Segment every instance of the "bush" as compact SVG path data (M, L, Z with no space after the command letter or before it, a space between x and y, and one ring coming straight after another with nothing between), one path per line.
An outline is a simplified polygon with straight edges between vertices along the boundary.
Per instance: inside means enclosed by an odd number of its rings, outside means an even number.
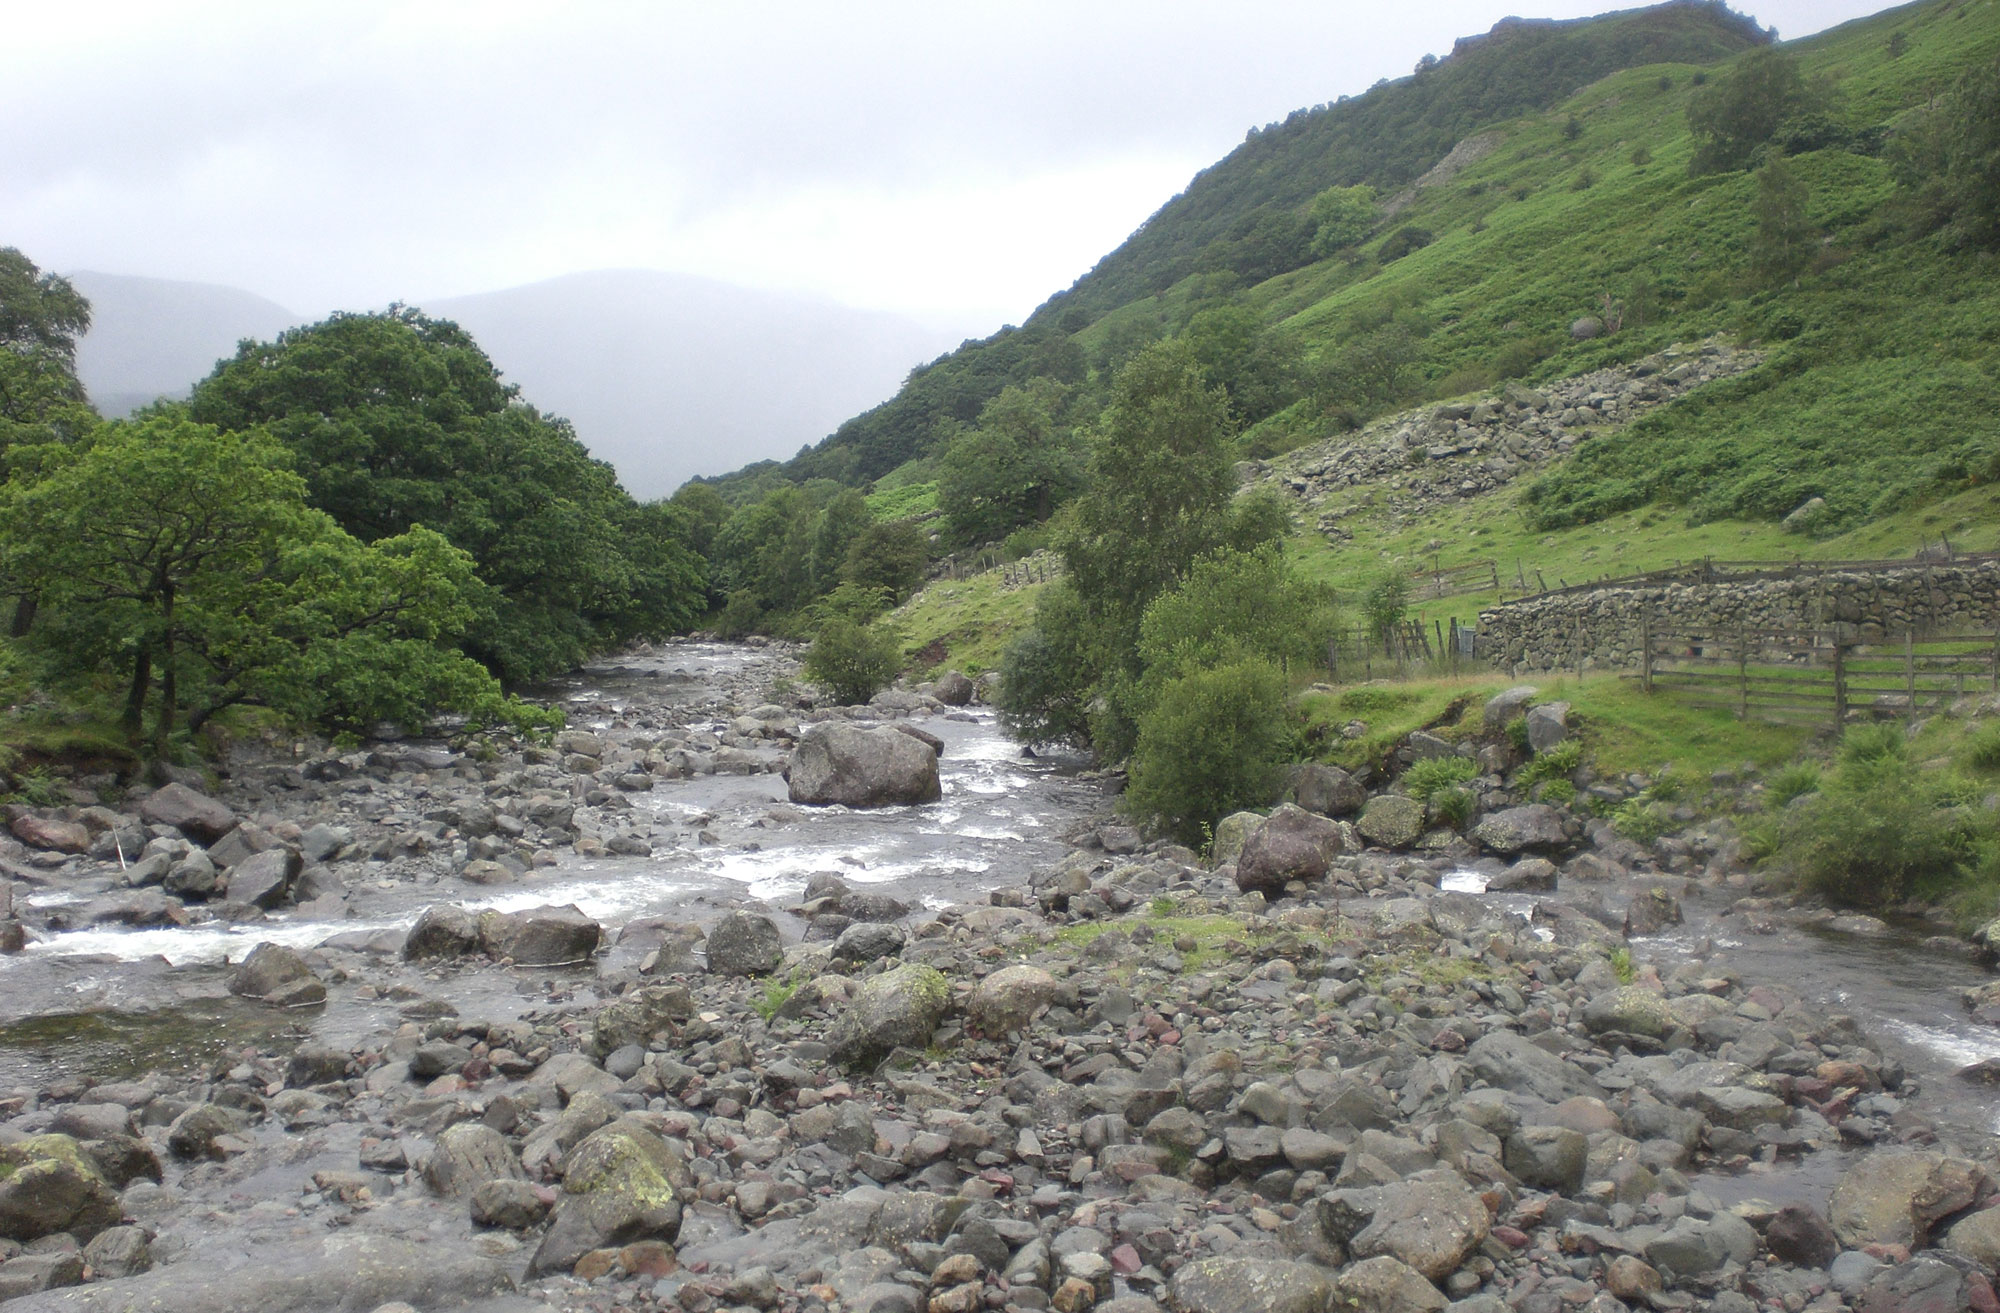
M1576 799L1576 790L1574 784L1566 778L1557 778L1543 781L1534 789L1533 796L1538 801L1558 806L1570 806Z
M1456 756L1430 758L1416 763L1405 771L1400 780L1403 791L1409 796L1421 802L1429 803L1435 795L1451 787L1475 778L1479 772L1476 763L1468 758Z
M1535 757L1520 769L1517 775L1517 784L1529 786L1546 781L1567 780L1582 764L1581 745L1575 739L1567 739Z
M1821 786L1822 772L1818 765L1808 762L1799 762L1786 766L1774 774L1767 784L1766 795L1768 805L1774 809L1782 809L1798 798L1817 792Z
M1637 843L1650 844L1671 831L1674 825L1670 809L1665 803L1643 797L1626 800L1613 812L1612 821L1614 829L1623 837Z
M1455 785L1438 791L1429 798L1429 813L1434 820L1455 830L1461 830L1470 822L1475 806L1475 798L1469 790Z
M1142 716L1123 808L1136 819L1159 826L1183 843L1199 843L1204 829L1232 811L1267 805L1277 793L1290 744L1285 721L1285 686L1277 669L1266 660L1248 659L1190 673L1166 685L1159 700Z
M865 703L893 680L901 664L899 644L893 636L870 625L865 626L843 617L832 617L821 627L806 656L803 667L810 678L827 687L841 704Z
M1986 727L1972 736L1968 749L1968 760L1973 769L1983 772L2000 772L2000 723Z

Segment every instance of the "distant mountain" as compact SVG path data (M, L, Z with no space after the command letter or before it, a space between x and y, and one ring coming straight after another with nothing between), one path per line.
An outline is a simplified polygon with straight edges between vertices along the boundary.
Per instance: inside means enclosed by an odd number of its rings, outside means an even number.
M253 293L219 285L80 271L66 276L92 303L93 327L78 345L77 372L101 413L118 418L161 397L184 397L194 382L208 374L221 357L232 355L243 338L268 339L303 321L301 316Z
M757 291L693 276L638 270L607 270L576 274L502 291L423 302L425 312L461 323L538 408L569 418L592 453L616 466L626 487L642 500L665 495L693 475L720 473L754 461L785 458L829 434L842 419L893 394L912 368L957 345L967 334L799 294Z
M827 435L840 420L893 394L911 369L959 343L965 333L809 296L746 289L698 277L639 270L592 271L490 293L425 301L423 310L467 327L506 377L539 409L569 418L592 453L614 465L628 490L643 500L665 495L691 476L723 472L757 460L787 457ZM183 396L244 338L269 339L305 318L247 291L223 286L88 272L68 275L93 304L93 327L78 346L78 372L102 413L119 416L162 396Z

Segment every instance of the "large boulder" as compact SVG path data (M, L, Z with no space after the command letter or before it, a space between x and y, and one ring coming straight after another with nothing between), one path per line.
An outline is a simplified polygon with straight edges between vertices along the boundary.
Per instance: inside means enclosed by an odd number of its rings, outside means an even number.
M990 1036L999 1036L1023 1030L1038 1010L1056 999L1061 986L1049 972L1031 965L1017 964L999 969L981 980L968 1001L968 1019L982 1032Z
M496 1130L480 1122L461 1122L443 1131L421 1168L423 1178L433 1191L446 1197L465 1197L489 1181L525 1179L525 1172L506 1139Z
M37 813L24 813L11 821L10 828L15 837L31 848L67 854L81 854L87 852L91 844L91 833L84 825Z
M1346 1313L1441 1313L1449 1303L1432 1283L1408 1265L1390 1255L1380 1255L1342 1268L1336 1280L1334 1302L1328 1306Z
M1603 1098L1606 1091L1582 1068L1566 1061L1519 1034L1496 1029L1473 1043L1465 1055L1475 1074L1497 1089L1531 1096L1553 1105L1578 1095Z
M647 1240L673 1241L679 1233L684 1198L692 1194L693 1176L669 1143L642 1123L625 1117L589 1134L565 1158L562 1195L557 1201L550 1226L527 1268L529 1276L568 1271L580 1257L592 1250Z
M951 1009L951 993L948 981L936 968L918 964L907 964L867 979L829 1029L827 1040L833 1061L853 1065L879 1060L896 1047L924 1048Z
M123 1220L119 1195L74 1138L47 1133L0 1146L0 1238L24 1242L65 1231L83 1243Z
M777 925L770 918L743 911L735 911L724 917L710 932L706 940L706 956L710 971L723 976L750 976L767 974L778 967L783 957L783 939Z
M588 961L595 952L602 938L602 928L573 905L536 907L513 913L486 912L478 918L479 941L486 954L497 959L510 959L520 965L545 966L570 965Z
M839 722L825 722L807 730L794 750L789 767L789 797L795 804L873 807L937 801L942 795L936 753L924 743L891 727L867 729Z
M325 987L301 956L289 947L266 942L257 945L233 971L228 982L229 991L240 996L259 999L277 1006L305 1006L325 1002L327 995Z
M1539 691L1534 685L1519 685L1508 689L1488 700L1483 711L1483 724L1488 731L1500 730L1517 717L1522 716L1529 703L1538 695Z
M1547 752L1569 737L1568 719L1570 704L1563 700L1533 707L1526 713L1526 728L1530 749L1537 754Z
M937 680L934 695L940 703L949 706L963 707L971 702L975 691L972 681L960 671L952 670L947 672Z
M1537 803L1511 808L1487 815L1471 832L1471 839L1493 852L1508 855L1531 851L1545 853L1562 850L1569 842L1560 813L1550 805Z
M1216 867L1231 864L1238 859L1249 836L1266 818L1255 811L1238 811L1222 817L1216 824L1210 849L1210 865Z
M1318 764L1309 764L1299 768L1293 783L1293 796L1298 805L1308 811L1331 817L1347 816L1359 811L1367 803L1366 789L1349 773L1337 767Z
M303 857L294 849L279 847L257 852L232 865L227 876L227 898L233 902L247 903L266 910L277 908L289 900L294 883L303 867Z
M146 797L139 805L139 816L147 823L172 827L188 837L204 844L214 843L237 824L236 814L226 805L183 784L177 782L168 784Z
M1977 1165L1936 1152L1893 1148L1873 1151L1846 1171L1835 1186L1828 1203L1829 1220L1840 1243L1852 1249L1871 1244L1901 1245L1915 1250L1927 1244L1931 1229L1939 1220L1973 1205L1984 1177Z
M1637 986L1623 986L1595 995L1585 1005L1581 1014L1584 1024L1593 1034L1618 1033L1664 1039L1677 1025L1673 1011L1661 995Z
M1331 1286L1325 1273L1309 1264L1282 1259L1225 1255L1191 1260L1176 1271L1169 1290L1173 1306L1182 1313L1323 1313L1327 1309Z
M402 952L407 960L422 960L468 956L480 951L480 928L478 915L456 904L438 904L425 908L406 937Z
M1373 1218L1350 1242L1351 1254L1361 1260L1385 1255L1395 1258L1436 1283L1450 1277L1489 1233L1492 1219L1482 1199L1451 1170L1424 1172L1383 1193Z
M1400 795L1385 794L1370 799L1355 826L1363 838L1381 847L1395 849L1406 848L1415 843L1424 833L1425 806L1416 799Z
M1342 843L1339 827L1324 817L1288 803L1279 807L1247 836L1236 864L1236 883L1241 890L1280 893L1290 880L1317 880L1326 874L1334 857L1340 855Z

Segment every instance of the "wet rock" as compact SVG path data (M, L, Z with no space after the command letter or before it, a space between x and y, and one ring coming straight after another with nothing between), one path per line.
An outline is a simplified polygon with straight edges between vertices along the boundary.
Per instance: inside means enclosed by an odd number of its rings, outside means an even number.
M242 1120L239 1114L213 1103L201 1103L189 1108L174 1120L168 1131L168 1147L174 1157L185 1160L220 1159L228 1157L232 1147L226 1142L242 1128Z
M434 1192L447 1197L470 1196L479 1186L492 1181L524 1179L524 1171L503 1135L482 1123L464 1121L442 1132L421 1168L422 1177Z
M111 1227L99 1233L82 1251L83 1260L99 1279L116 1279L133 1276L151 1270L150 1234L139 1226L124 1225Z
M91 901L83 907L78 919L85 924L96 925L110 924L137 927L155 927L185 925L188 919L181 903L158 888L144 888L109 895Z
M1351 1253L1360 1260L1388 1255L1435 1282L1441 1282L1459 1267L1490 1231L1491 1218L1483 1201L1454 1172L1424 1172L1384 1192L1373 1218L1350 1242Z
M224 889L224 878L207 853L196 850L170 866L162 882L162 888L169 894L193 900L207 900Z
M1983 1175L1977 1167L1936 1152L1901 1149L1882 1149L1871 1152L1843 1174L1829 1199L1828 1216L1835 1234L1844 1245L1857 1248L1869 1244L1892 1244L1917 1250L1927 1242L1931 1226L1940 1219L1973 1205Z
M800 804L873 807L938 801L941 795L936 752L892 727L865 729L839 722L826 722L813 726L801 738L791 757L788 779L790 800Z
M31 848L67 854L81 854L87 852L91 844L90 831L83 825L36 813L24 813L11 821L10 828L15 837Z
M847 927L836 939L831 950L836 960L852 962L867 962L887 959L902 953L908 938L900 926L883 922L858 922Z
M563 1193L556 1203L550 1226L529 1264L529 1275L568 1271L584 1254L592 1250L644 1240L674 1241L680 1228L684 1195L692 1191L693 1178L667 1141L640 1123L626 1118L593 1132L567 1157L563 1178Z
M1765 1241L1773 1256L1783 1261L1808 1267L1823 1268L1831 1263L1839 1248L1837 1237L1827 1219L1810 1205L1786 1204L1766 1227Z
M1310 812L1329 817L1348 816L1360 811L1367 801L1367 792L1351 774L1337 767L1309 763L1298 770L1293 783L1293 796L1298 806Z
M1424 834L1425 813L1423 804L1412 798L1400 795L1384 794L1370 799L1356 824L1356 829L1363 838L1382 847L1396 849L1407 848Z
M220 839L238 823L238 817L228 806L177 781L167 784L146 797L139 805L139 816L149 824L168 826L205 845Z
M1677 1023L1672 1012L1661 995L1637 986L1624 986L1593 996L1582 1010L1582 1021L1593 1034L1612 1032L1660 1038L1671 1032Z
M287 1084L293 1087L304 1087L324 1084L344 1079L351 1064L351 1055L343 1050L309 1041L295 1050L288 1065Z
M1021 1031L1041 1008L1055 1001L1060 989L1058 982L1046 970L1027 964L1018 964L995 971L980 981L967 1003L968 1020L984 1035L1001 1036Z
M1984 1276L1966 1273L1948 1263L1929 1256L1917 1256L1909 1261L1877 1271L1862 1290L1856 1306L1863 1313L1961 1313L1978 1308L1983 1302L1990 1308L1994 1292ZM1983 1300L1972 1292L1972 1281L1982 1286Z
M750 976L768 974L781 963L784 950L782 936L777 926L770 918L742 911L727 914L710 932L705 945L709 970L722 976Z
M443 904L426 907L408 933L401 954L408 960L425 960L466 956L479 952L481 943L479 916L459 905Z
M0 1238L24 1242L65 1231L84 1243L123 1218L119 1196L74 1139L66 1135L46 1134L0 1145Z
M961 672L951 669L936 681L934 695L939 702L947 706L962 707L971 703L974 693L974 687L971 680Z
M1558 868L1548 860L1538 857L1528 857L1520 860L1491 879L1487 886L1487 892L1545 892L1555 890L1558 882Z
M317 823L306 829L300 837L299 845L302 856L307 862L325 862L331 860L342 850L353 842L352 832L346 828L325 823Z
M1340 1271L1335 1282L1333 1307L1358 1313L1442 1313L1449 1303L1435 1286L1415 1270L1393 1257L1384 1255L1351 1264Z
M1582 1188L1590 1149L1585 1136L1574 1130L1558 1126L1533 1126L1522 1128L1506 1138L1504 1164L1508 1170L1529 1187L1573 1194Z
M1323 817L1296 806L1285 803L1249 833L1236 862L1236 883L1240 890L1278 894L1290 880L1314 880L1322 878L1341 851L1342 843L1339 827Z
M879 1060L897 1046L925 1048L951 1008L951 992L946 978L934 968L918 964L908 964L867 979L835 1020L827 1035L830 1057L839 1064L857 1065Z
M23 1296L76 1286L84 1280L85 1265L82 1254L73 1248L55 1251L25 1253L0 1264L0 1301L11 1301Z
M601 1059L630 1045L652 1046L660 1036L670 1036L678 1031L680 1025L693 1015L694 1006L691 992L683 985L647 985L630 991L596 1013L586 1048L591 1056Z
M487 912L478 917L479 944L489 956L531 966L570 965L590 960L602 938L602 928L573 905L539 907L512 913Z
M1470 837L1488 850L1503 855L1512 855L1524 852L1554 853L1567 846L1569 841L1557 809L1547 804L1534 803L1486 815L1471 831Z
M1182 1313L1324 1313L1331 1290L1326 1274L1311 1265L1288 1260L1223 1255L1189 1261L1175 1273L1169 1291L1174 1307Z
M1602 1099L1605 1092L1587 1072L1510 1031L1495 1031L1477 1040L1467 1051L1467 1058L1475 1073L1497 1088L1534 1097L1552 1105L1579 1094Z
M267 942L258 944L233 971L228 982L230 993L255 998L280 1006L304 1006L324 1002L327 996L325 987L300 955L288 947Z
M478 1184L472 1191L469 1202L470 1215L475 1225L523 1232L538 1225L547 1217L550 1205L532 1183L519 1179L493 1179Z
M250 855L228 868L227 896L230 901L245 903L267 910L282 906L290 897L293 885L303 866L303 860L294 849L272 848Z

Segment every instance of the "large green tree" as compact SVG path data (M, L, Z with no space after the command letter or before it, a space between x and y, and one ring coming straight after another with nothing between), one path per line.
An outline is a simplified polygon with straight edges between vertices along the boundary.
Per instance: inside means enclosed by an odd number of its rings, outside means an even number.
M382 314L342 315L283 334L274 343L246 343L194 390L191 417L233 431L263 426L290 449L311 501L363 542L392 537L423 524L471 554L487 592L467 647L509 681L545 678L609 644L685 628L704 607L704 581L700 560L681 541L684 517L640 513L607 464L592 459L566 423L522 403L470 336L457 326L400 306Z
M2000 59L1969 69L1935 107L1920 112L1892 143L1890 155L1895 176L1913 199L1923 228L1942 228L1954 245L2000 249Z
M1700 142L1689 166L1696 176L1740 169L1750 164L1759 147L1772 140L1786 120L1814 109L1822 95L1807 82L1793 56L1768 46L1745 55L1730 75L1695 96L1688 105L1688 123Z
M997 540L1016 529L1047 520L1060 505L1074 495L1083 481L1083 450L1070 425L1060 418L1067 389L1049 379L1035 379L1024 385L1007 387L981 410L977 425L954 439L939 458L938 500L952 544L962 546Z

